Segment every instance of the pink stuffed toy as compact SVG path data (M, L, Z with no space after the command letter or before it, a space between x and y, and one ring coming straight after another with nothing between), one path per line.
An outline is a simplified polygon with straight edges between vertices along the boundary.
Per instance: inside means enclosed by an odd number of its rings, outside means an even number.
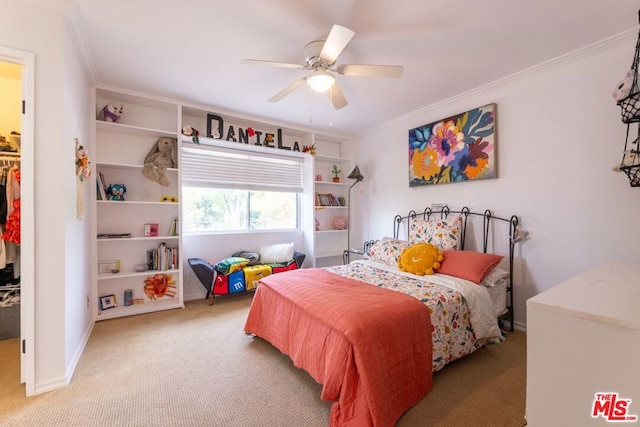
M612 92L612 96L616 101L620 101L625 98L629 95L632 88L634 77L634 69L630 69L626 74L624 78L617 83L616 89Z

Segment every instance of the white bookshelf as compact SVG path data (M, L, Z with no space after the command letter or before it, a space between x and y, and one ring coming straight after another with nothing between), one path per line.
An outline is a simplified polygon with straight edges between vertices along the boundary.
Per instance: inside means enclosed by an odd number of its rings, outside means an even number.
M181 237L170 233L173 221L180 219L180 181L179 166L165 170L171 185L165 187L144 177L142 171L145 157L160 137L172 137L179 145L179 105L173 102L106 88L97 88L95 94L96 117L99 110L110 101L125 104L125 112L116 123L95 120L96 156L93 160L96 169L95 178L101 173L106 184L123 184L127 189L123 200L100 200L98 187L94 186L94 212L93 216L94 254L94 289L91 303L95 308L95 320L102 320L175 308L184 307L182 286ZM141 272L141 266L148 266L147 251L157 248L161 243L178 251L176 265ZM145 293L145 279L161 273L172 281L174 296L166 295L152 299ZM118 260L120 267L118 272L101 272L99 266L102 262ZM117 307L100 310L100 297L115 295ZM158 224L158 236L145 236L144 226L148 223ZM124 294L126 290L131 290L133 299L141 303L124 306ZM119 234L129 233L131 237L117 238L97 238L102 233ZM177 198L178 202L162 201L165 197Z

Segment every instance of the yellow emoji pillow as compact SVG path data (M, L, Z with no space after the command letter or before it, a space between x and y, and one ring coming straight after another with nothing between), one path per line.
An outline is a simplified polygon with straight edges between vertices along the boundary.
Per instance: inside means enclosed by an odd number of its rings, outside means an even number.
M400 270L422 276L434 274L434 270L440 269L440 263L443 259L442 251L434 245L427 243L420 243L409 247L403 251L399 259L398 266Z

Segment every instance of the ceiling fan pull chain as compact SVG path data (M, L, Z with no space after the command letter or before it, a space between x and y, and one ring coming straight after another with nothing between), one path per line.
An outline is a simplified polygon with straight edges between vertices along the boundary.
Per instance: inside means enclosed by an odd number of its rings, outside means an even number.
M313 123L312 114L312 93L310 87L308 90L309 108L309 123L311 124Z
M329 124L329 128L333 128L333 123L334 109L332 108L329 108L330 119ZM333 90L330 90L329 93L330 103L330 107L333 105Z

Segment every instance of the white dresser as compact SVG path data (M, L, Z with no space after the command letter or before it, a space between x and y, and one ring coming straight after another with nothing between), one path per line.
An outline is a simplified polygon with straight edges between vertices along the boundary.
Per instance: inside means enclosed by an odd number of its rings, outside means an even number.
M627 416L637 415L637 422L615 423L625 425L640 425L640 264L622 263L607 263L582 273L528 300L527 305L527 416L529 427L610 425L603 416L592 417L595 393L618 393L618 399L631 399L627 406Z

